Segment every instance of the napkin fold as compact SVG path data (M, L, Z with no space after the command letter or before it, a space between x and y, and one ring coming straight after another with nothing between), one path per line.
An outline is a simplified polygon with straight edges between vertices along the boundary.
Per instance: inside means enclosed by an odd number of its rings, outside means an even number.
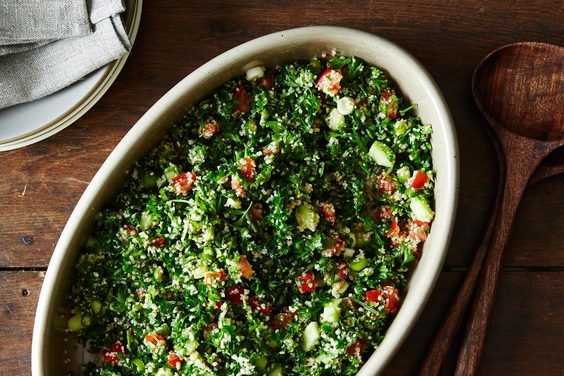
M0 109L6 107L40 98L53 93L69 85L95 70L128 53L131 46L120 16L125 9L121 0L91 0L87 3L79 0L55 0L68 6L59 8L69 9L75 20L74 25L70 20L65 24L74 26L66 27L62 23L58 29L51 20L42 27L43 33L32 32L24 33L23 26L19 25L21 33L12 32L4 33L3 27L14 24L4 19L0 26L0 45L5 40L15 41L19 38L20 42L0 46L0 53L5 52L0 58ZM25 16L21 16L21 12L28 11L28 17L36 8L24 6L17 11L4 3L0 8L0 20L3 14L17 14L24 23L30 24ZM44 4L50 0L16 0L16 3ZM85 30L79 3L90 11L86 13L86 33ZM68 35L62 38L54 39L57 35ZM74 4L74 8L67 5L69 1Z

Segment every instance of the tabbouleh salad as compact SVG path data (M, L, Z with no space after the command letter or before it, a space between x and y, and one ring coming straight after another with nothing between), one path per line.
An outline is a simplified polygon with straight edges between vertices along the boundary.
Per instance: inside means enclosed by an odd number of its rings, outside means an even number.
M133 167L115 200L97 216L93 232L79 259L72 295L73 308L67 328L100 359L82 366L85 375L354 375L382 340L386 330L401 304L401 292L429 231L433 215L433 172L430 137L433 129L418 118L396 92L390 79L380 70L354 57L339 57L286 64L268 70L258 66L221 86L187 113L148 155Z

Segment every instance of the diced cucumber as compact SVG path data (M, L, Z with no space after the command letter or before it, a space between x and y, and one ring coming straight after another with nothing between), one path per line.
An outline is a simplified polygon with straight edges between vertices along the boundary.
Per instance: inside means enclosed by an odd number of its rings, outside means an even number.
M82 314L78 313L74 315L68 320L68 330L71 332L76 332L82 329Z
M403 135L406 131L407 127L407 123L405 119L401 119L397 121L396 121L393 126L394 128L394 133L398 136L399 136Z
M175 177L179 174L179 171L177 167L175 166L170 166L166 168L165 167L164 173L165 177L169 180L173 179Z
M362 270L369 265L369 260L366 258L360 258L349 263L349 266L351 270L358 272Z
M152 174L148 174L142 177L141 183L144 188L151 188L157 185L157 181L158 179L156 175Z
M379 165L390 168L394 166L395 160L395 155L391 149L386 145L378 141L374 141L368 152L369 156Z
M355 106L354 100L352 98L348 97L344 97L337 100L337 109L339 113L343 115L347 115L351 114L354 110Z
M100 301L96 299L95 299L91 301L91 305L92 311L96 314L97 314L101 311L102 305Z
M157 327L156 333L163 336L169 336L171 331L171 330L169 325L165 323L158 328Z
M199 344L199 342L195 340L190 340L192 341L188 341L184 344L183 351L185 355L193 354L192 353L198 348Z
M297 208L295 215L299 230L302 231L305 229L309 229L311 232L315 231L317 226L319 222L319 216L316 211L314 206L308 203L304 203Z
M251 81L255 81L256 79L264 77L265 71L264 67L262 66L258 66L251 68L246 71L246 76L247 80Z
M141 229L146 230L152 227L156 224L156 220L155 215L149 212L146 211L142 213L140 220Z
M207 265L200 265L192 270L191 273L193 278L195 279L199 279L204 278L205 274L208 272L208 268Z
M310 322L306 327L303 333L302 338L302 349L307 352L312 350L319 342L321 337L320 334L320 328L318 322Z
M404 166L397 170L396 173L397 176L399 181L403 183L407 182L411 176L411 174L410 169L406 166Z
M410 210L411 208L413 218L420 221L425 222L429 222L433 219L434 215L433 211L430 207L427 201L424 197L420 196L416 196L411 199L410 204Z
M258 369L263 370L265 370L268 362L266 357L265 356L261 356L261 357L255 359L255 365Z
M325 304L323 312L321 316L321 320L325 322L329 322L331 323L338 322L340 316L341 310L340 306L341 300L340 298L336 298L332 300L329 303Z
M346 258L348 259L353 257L355 252L354 249L350 248L345 248L343 254L344 258Z
M142 360L138 358L137 358L133 360L133 364L137 367L137 369L139 372L143 372L145 370L145 366Z
M345 125L345 118L343 114L341 114L337 108L334 108L330 113L326 120L328 127L333 130L337 131L342 129Z
M275 367L269 374L269 376L283 376L282 368L279 366L277 367Z

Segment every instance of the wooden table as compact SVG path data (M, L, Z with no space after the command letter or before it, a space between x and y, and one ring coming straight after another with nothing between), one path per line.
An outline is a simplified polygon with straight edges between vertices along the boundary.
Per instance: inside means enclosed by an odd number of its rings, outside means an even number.
M0 316L0 375L24 375L30 373L30 349L34 314L43 276L60 233L81 194L101 164L123 136L149 107L178 81L211 58L238 44L267 33L303 25L324 24L348 26L380 35L400 44L418 58L437 81L451 109L457 129L461 156L461 188L458 213L452 244L437 286L418 324L389 367L388 374L409 374L414 372L471 259L473 250L479 242L492 207L498 174L493 148L471 97L469 82L472 70L485 54L499 46L515 41L532 40L564 44L564 8L561 2L539 1L516 2L454 1L369 1L325 1L316 5L303 1L264 2L249 1L236 5L229 1L174 1L145 1L139 35L125 68L111 89L90 111L70 127L47 140L23 149L0 154ZM564 367L564 176L557 176L541 182L527 192L518 213L509 244L481 368L482 374L563 374Z

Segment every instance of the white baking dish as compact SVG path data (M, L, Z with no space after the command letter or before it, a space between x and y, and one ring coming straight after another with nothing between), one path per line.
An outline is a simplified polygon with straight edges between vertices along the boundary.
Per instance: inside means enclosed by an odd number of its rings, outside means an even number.
M42 289L36 313L32 349L32 371L35 376L65 374L67 368L78 365L86 354L65 334L66 321L61 318L76 257L88 234L96 212L111 199L123 180L127 169L154 145L173 123L181 117L186 110L208 95L213 89L243 72L242 68L250 62L259 61L268 66L283 62L307 59L334 51L338 54L355 55L376 66L383 68L398 85L403 95L412 103L418 103L416 111L424 122L433 124L432 142L434 166L436 170L435 205L436 216L421 258L410 280L403 304L380 345L360 371L358 375L374 375L382 371L413 327L431 292L441 268L448 246L456 212L459 176L455 130L447 105L436 84L417 60L398 46L385 39L352 29L325 26L299 28L267 35L234 48L213 59L183 79L156 103L125 136L98 171L79 201L63 231L52 256ZM70 364L65 364L66 359L71 359Z

